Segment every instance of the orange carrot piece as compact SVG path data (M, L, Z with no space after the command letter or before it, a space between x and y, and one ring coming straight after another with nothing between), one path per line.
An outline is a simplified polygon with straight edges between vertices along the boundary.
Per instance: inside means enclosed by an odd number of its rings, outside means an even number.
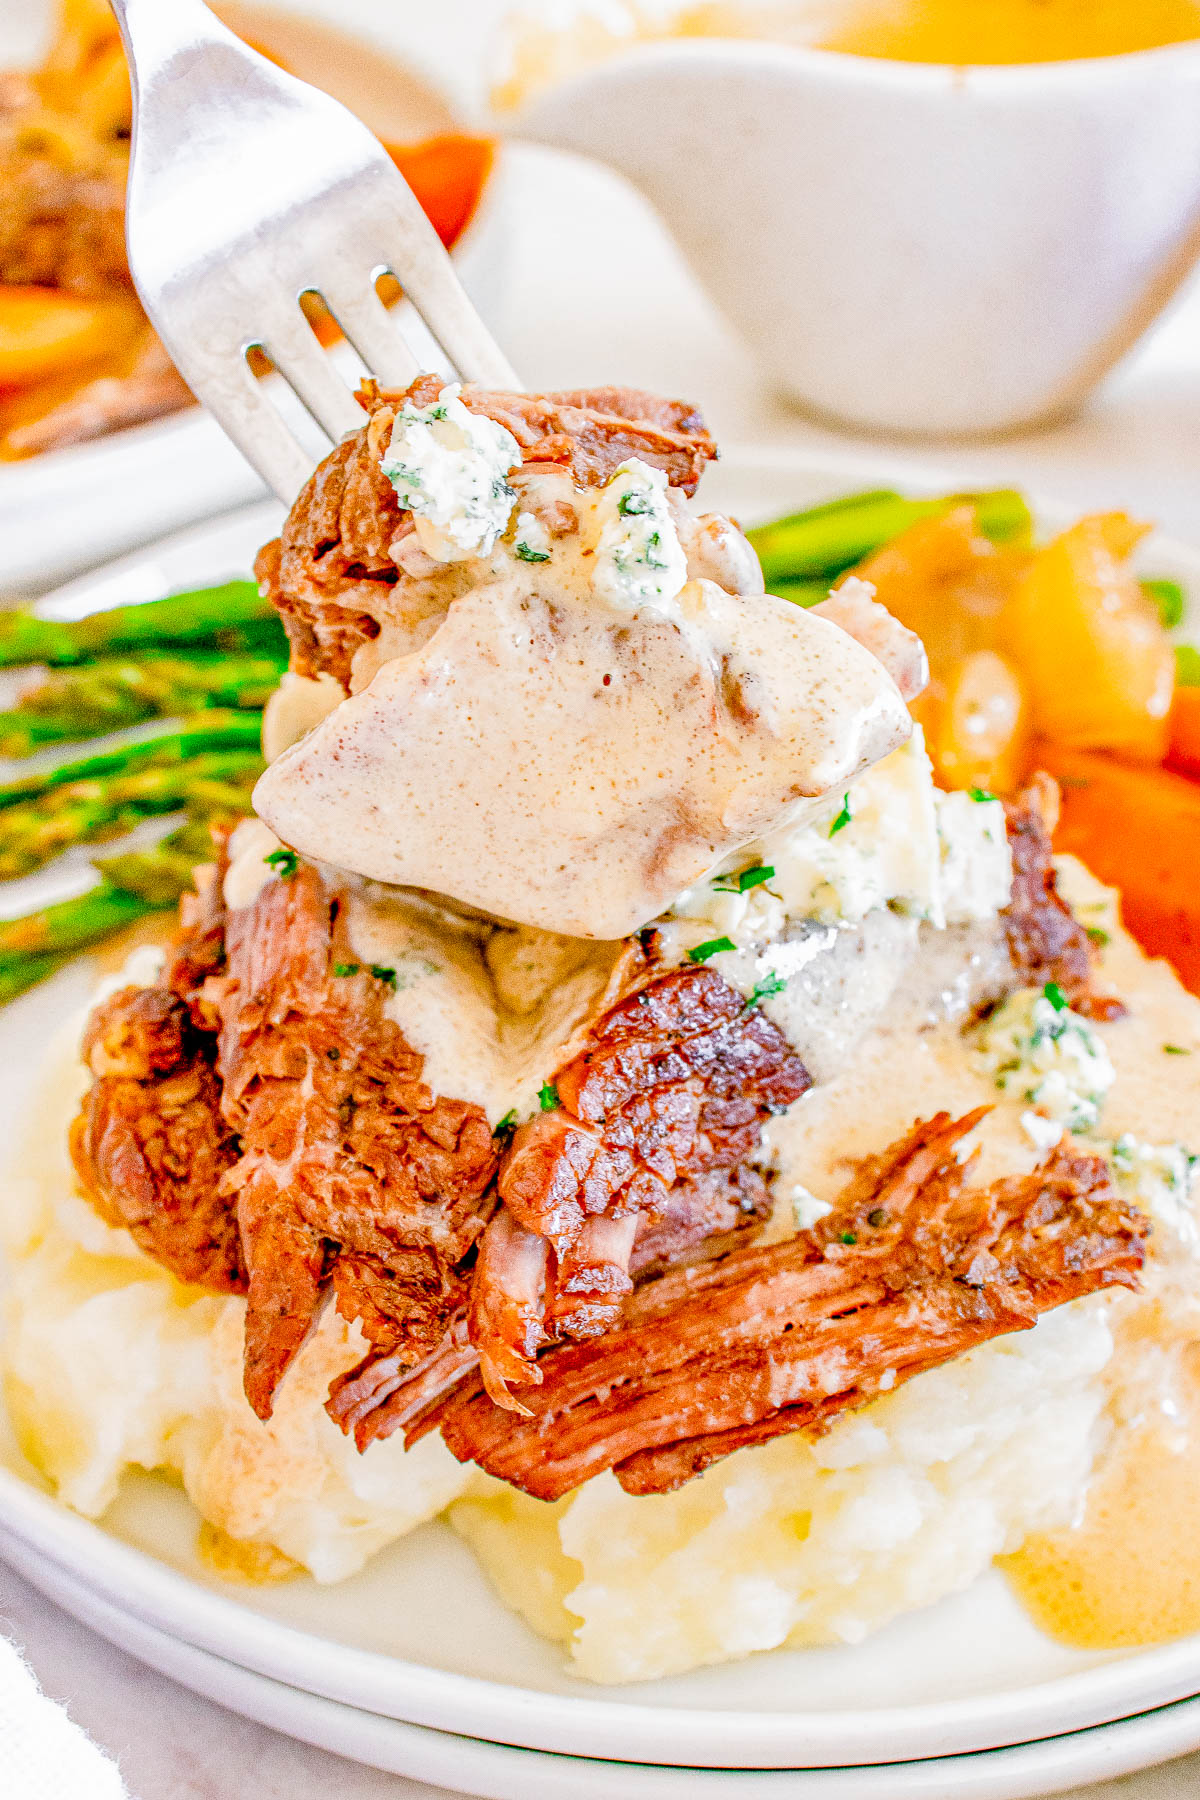
M1077 855L1099 879L1120 888L1122 913L1127 928L1149 954L1168 958L1190 991L1200 994L1200 785L1172 772L1120 763L1104 755L1041 742L1037 747L1032 766L1044 768L1058 780L1062 789L1062 811L1054 842L1056 850Z
M55 289L31 286L0 286L0 387L22 387L47 378L74 371L105 356L115 342L123 348L122 328L133 308L125 301L85 301Z
M1167 767L1179 773L1200 780L1200 686L1180 686L1176 689L1170 715Z
M453 244L470 221L493 162L494 146L489 139L461 134L444 134L415 144L385 146L447 247Z

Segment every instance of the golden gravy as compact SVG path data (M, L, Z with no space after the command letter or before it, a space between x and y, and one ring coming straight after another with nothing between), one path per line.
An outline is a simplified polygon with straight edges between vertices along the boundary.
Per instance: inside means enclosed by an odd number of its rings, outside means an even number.
M1159 1417L1124 1436L1092 1482L1080 1524L1068 1531L1036 1535L999 1564L1035 1622L1052 1637L1082 1649L1112 1649L1154 1645L1200 1630L1200 1384L1194 1381L1177 1418Z
M820 40L820 47L868 57L915 62L992 65L1037 63L1116 55L1200 38L1200 3L1190 0L1068 0L934 0L863 0L846 8L846 22Z

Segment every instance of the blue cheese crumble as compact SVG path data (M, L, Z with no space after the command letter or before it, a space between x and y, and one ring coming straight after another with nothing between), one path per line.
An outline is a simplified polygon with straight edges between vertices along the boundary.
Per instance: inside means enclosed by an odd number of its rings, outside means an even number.
M1112 1143L1108 1153L1117 1188L1135 1204L1182 1240L1194 1245L1200 1237L1190 1200L1200 1158L1180 1143L1161 1145L1143 1142L1126 1131Z
M790 1197L794 1223L798 1232L807 1231L833 1211L832 1204L820 1199L801 1183L795 1183L790 1190Z
M788 921L802 919L826 925L854 926L880 906L940 927L989 919L1009 902L1012 872L1003 808L998 801L975 802L965 794L937 791L919 727L905 744L859 777L849 791L816 803L802 820L748 846L728 867L682 894L671 909L676 917L702 919L742 947L778 936Z
M668 504L666 475L633 457L622 463L598 494L592 510L593 586L598 595L619 607L665 606L675 599L688 580L687 561Z
M551 541L549 532L543 522L532 513L523 510L518 512L513 532L513 548L517 559L526 563L539 564L548 562L551 557Z
M978 1029L977 1045L992 1067L996 1087L1026 1101L1033 1112L1025 1128L1039 1148L1050 1148L1062 1131L1087 1132L1094 1130L1115 1072L1106 1047L1090 1023L1070 1008L1061 992L1051 982L1043 989L1022 989L1009 996ZM1047 1125L1057 1128L1057 1135L1051 1141Z
M398 412L380 465L402 505L413 513L422 547L439 561L453 561L465 554L488 555L508 525L517 497L507 478L509 470L521 463L521 450L512 434L497 422L470 412L460 400L460 383L443 387L436 401L422 408L407 401Z

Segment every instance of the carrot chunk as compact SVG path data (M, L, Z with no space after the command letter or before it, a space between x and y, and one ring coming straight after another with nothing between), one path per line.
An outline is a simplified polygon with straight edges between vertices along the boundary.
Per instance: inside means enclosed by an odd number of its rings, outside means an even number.
M1200 780L1200 686L1178 686L1175 693L1170 716L1167 767L1179 773Z
M1200 785L1172 772L1124 764L1099 753L1077 751L1044 742L1037 746L1034 762L1058 779L1062 790L1062 806L1054 848L1077 856L1102 880L1119 888L1125 925L1148 953L1169 959L1190 991L1200 992Z

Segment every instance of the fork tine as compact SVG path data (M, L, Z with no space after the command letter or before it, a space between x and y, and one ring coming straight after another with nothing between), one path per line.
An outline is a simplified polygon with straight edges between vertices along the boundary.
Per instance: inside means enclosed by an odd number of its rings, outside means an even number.
M426 245L420 241L405 247L403 254L397 256L391 272L399 279L407 296L464 381L495 389L518 391L524 386L476 311L438 240L429 226L438 255L425 255Z
M364 421L364 413L305 318L297 303L292 311L273 308L271 322L261 333L262 346L281 376L286 380L323 431L335 445L345 433L356 430Z
M374 249L386 264L462 379L489 387L520 390L522 384L470 301L434 228L406 180L390 162L373 173L371 188L379 204L375 217L385 225L382 240Z
M364 278L360 284L352 285L347 279L324 283L321 296L346 338L372 376L384 387L405 388L421 370L421 364L407 343L396 316L383 305L371 283Z
M279 413L264 382L256 378L241 355L232 349L216 364L209 358L194 354L195 337L177 339L164 335L165 346L193 391L202 392L221 426L276 496L289 506L312 474L313 460Z
M388 385L406 383L433 349L435 367L447 361L463 379L496 387L519 387L517 378L465 295L436 232L401 174L368 129L340 104L277 68L238 40L200 0L112 0L131 62L135 101L127 219L130 268L148 314L191 387L283 500L291 501L311 472L307 420L294 430L290 408L277 412L278 384L256 384L244 360L245 346L259 343L318 426L334 441L360 425L364 415L300 311L299 294L307 288L322 295L369 370ZM405 292L407 315L389 319L372 290L375 271L393 271Z

